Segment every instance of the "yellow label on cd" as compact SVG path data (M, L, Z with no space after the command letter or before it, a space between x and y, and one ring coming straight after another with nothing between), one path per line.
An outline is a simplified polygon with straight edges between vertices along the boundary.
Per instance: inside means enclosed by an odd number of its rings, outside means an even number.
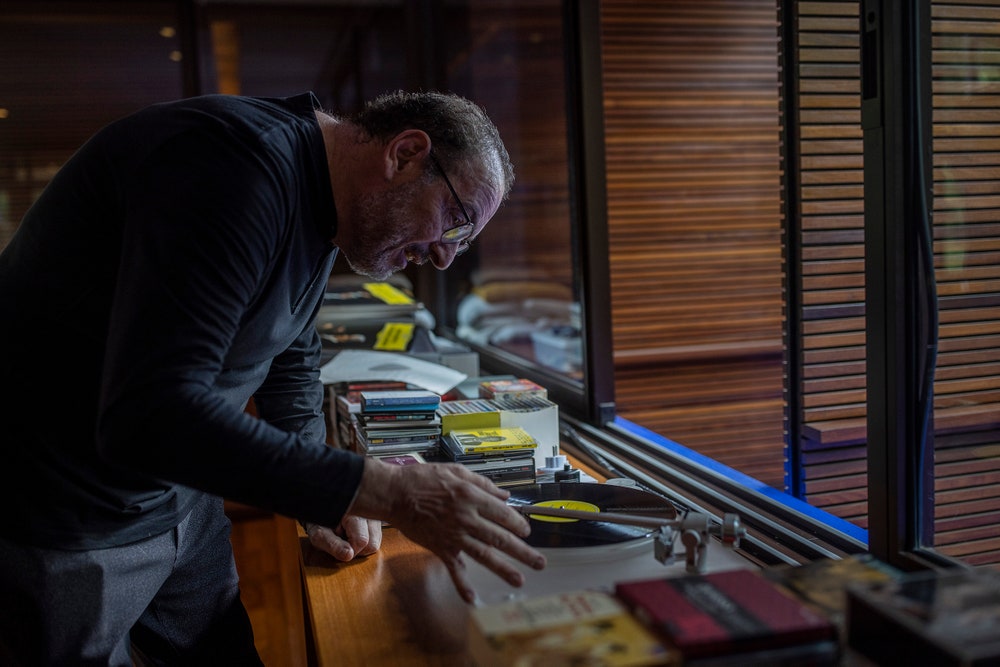
M413 337L415 325L411 323L386 323L377 335L372 349L387 351L389 350L396 351L405 351Z
M600 513L600 507L584 501L576 500L548 500L535 503L531 506L542 507L547 507L587 512ZM536 520L541 521L554 522L558 523L579 521L579 519L538 515L531 514L530 517Z

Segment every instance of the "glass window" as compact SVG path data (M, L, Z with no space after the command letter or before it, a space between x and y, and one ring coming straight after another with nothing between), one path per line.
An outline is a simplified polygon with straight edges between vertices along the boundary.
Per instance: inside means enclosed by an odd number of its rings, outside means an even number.
M997 29L1000 25L1000 8L982 3L932 3L933 180L933 239L939 318L939 338L934 390L934 468L933 545L940 551L975 565L1000 562L1000 85Z
M588 223L577 202L582 186L574 186L572 155L579 147L571 143L571 117L581 124L579 111L572 101L574 90L568 62L575 57L572 44L567 43L563 3L556 0L530 3L470 1L449 5L443 17L446 39L444 86L480 103L498 126L516 168L516 178L511 196L476 242L443 278L444 327L483 353L485 367L531 376L549 388L549 395L576 412L583 412L587 379L593 384L596 370L586 362L587 319L602 316L584 312L585 272L582 228ZM606 345L598 353L610 357Z
M866 326L866 242L859 2L791 3L786 26L775 22L774 3L676 2L668 5L605 0L602 13L617 409L626 430L652 440L748 487L783 491L825 512L815 516L864 539L869 523L869 410ZM998 562L1000 526L1000 408L997 213L997 161L996 27L1000 18L995 7L931 3L933 122L933 236L940 339L934 385L933 460L911 478L925 477L931 485L928 501L912 509L928 528L924 543L973 564Z
M337 113L349 113L358 109L363 102L381 93L406 87L415 64L406 62L407 19L400 2L377 3L368 7L355 6L350 3L320 3L284 6L278 2L238 5L210 0L202 4L199 15L200 73L200 92L268 96L286 96L311 91L317 95L325 107Z

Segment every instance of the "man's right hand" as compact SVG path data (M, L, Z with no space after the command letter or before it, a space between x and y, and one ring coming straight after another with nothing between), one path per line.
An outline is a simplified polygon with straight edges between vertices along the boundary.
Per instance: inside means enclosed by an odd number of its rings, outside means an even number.
M475 593L467 576L463 552L514 586L521 586L525 578L506 555L539 570L545 567L545 557L522 540L531 532L527 519L505 504L510 493L497 487L488 479L454 463L434 463L412 466L395 466L370 458L366 461L361 483L349 513L367 518L384 520L403 532L408 538L428 549L443 561L459 594L470 604L475 600Z

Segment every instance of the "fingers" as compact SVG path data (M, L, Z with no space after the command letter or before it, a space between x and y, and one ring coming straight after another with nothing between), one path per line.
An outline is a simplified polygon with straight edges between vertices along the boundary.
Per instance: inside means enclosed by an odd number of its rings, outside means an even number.
M482 565L496 574L515 587L523 585L524 576L513 561L518 561L536 570L545 568L545 557L515 534L501 529L493 522L482 522L481 525L470 531L463 544L462 551Z
M438 554L448 571L454 587L460 596L462 600L469 604L474 604L476 597L476 592L468 578L466 567L460 552L448 558Z
M535 569L543 569L545 565L545 558L521 540L508 534L492 543L470 538L465 541L464 548L454 553L438 554L446 566L456 589L464 601L471 604L475 602L476 593L468 578L468 571L462 556L468 556L501 578L512 587L521 587L525 580L524 574L516 565L511 556Z
M360 531L356 540L349 531L347 537L358 556L366 556L374 554L380 549L382 540L382 522L365 519L359 519L365 527L363 543L361 539Z
M349 561L354 557L355 553L353 547L346 541L340 538L332 529L316 524L306 524L306 531L311 545L318 549L327 553L341 561Z
M439 557L448 569L456 588L463 599L470 601L476 596L468 582L463 553L514 586L521 586L525 578L517 562L535 569L545 568L545 558L522 539L530 534L530 525L526 517L505 504L510 492L494 485L489 479L455 463L434 463L416 466L392 466L366 460L365 471L351 510L354 514L384 518L413 541L423 546Z
M381 547L382 533L381 521L373 521L353 516L349 516L344 518L336 530L316 524L306 524L306 531L311 544L315 547L342 561L349 561L356 557L370 555L376 552Z
M467 600L474 599L474 592L468 587L462 555L467 555L515 588L524 584L524 575L517 565L517 561L537 570L545 568L545 557L522 539L530 535L530 525L526 517L503 502L510 492L497 488L486 478L459 466L460 470L447 470L460 478L451 485L451 503L441 522L442 532L425 545L438 554L448 567L457 590Z

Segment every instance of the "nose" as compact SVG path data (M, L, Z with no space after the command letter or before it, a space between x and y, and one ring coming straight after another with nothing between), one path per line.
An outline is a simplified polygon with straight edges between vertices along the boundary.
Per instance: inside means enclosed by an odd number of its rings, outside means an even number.
M431 245L429 259L436 269L441 270L447 269L453 261L457 253L457 245L453 244L444 244L436 243Z

